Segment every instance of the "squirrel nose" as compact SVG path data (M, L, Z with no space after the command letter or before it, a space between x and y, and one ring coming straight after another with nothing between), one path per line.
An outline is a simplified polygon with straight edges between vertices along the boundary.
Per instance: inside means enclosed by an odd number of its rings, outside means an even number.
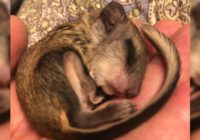
M108 82L107 84L102 87L104 91L105 92L109 95L125 96L125 95L128 90L128 77L127 77L123 75L119 75L117 76Z

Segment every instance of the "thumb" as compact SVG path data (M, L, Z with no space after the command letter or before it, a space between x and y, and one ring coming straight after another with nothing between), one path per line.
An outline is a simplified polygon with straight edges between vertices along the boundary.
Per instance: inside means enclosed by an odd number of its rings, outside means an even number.
M11 16L10 19L11 22L10 23L11 40L11 46L10 59L11 71L12 75L14 73L18 63L21 57L27 46L28 39L26 26L25 25L21 19L15 16Z

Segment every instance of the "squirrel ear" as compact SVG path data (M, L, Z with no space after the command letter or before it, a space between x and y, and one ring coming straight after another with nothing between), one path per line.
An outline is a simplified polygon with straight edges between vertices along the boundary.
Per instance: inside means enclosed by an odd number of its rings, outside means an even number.
M104 25L107 32L109 33L113 31L116 27L118 24L126 22L128 19L126 15L126 13L122 5L116 2L112 2L110 3L104 8L102 10L100 14L100 17Z

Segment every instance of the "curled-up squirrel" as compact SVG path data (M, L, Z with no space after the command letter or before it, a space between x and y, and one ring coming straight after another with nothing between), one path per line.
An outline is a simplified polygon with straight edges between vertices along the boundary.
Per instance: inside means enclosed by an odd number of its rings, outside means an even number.
M57 140L66 139L112 139L139 125L155 113L165 102L170 96L178 80L180 69L179 57L175 45L162 34L152 27L148 25L143 25L140 32L138 28L128 19L122 6L116 2L112 2L100 11L90 11L84 14L79 22L69 23L65 23L54 30L48 33L48 35L33 46L28 48L21 61L17 70L16 83L18 97L22 107L30 123L42 134L46 136ZM128 98L134 97L139 93L147 63L147 52L142 33L154 46L163 58L166 64L166 78L157 96L153 99L141 110L136 110L134 105ZM126 98L115 98L115 96L122 96Z

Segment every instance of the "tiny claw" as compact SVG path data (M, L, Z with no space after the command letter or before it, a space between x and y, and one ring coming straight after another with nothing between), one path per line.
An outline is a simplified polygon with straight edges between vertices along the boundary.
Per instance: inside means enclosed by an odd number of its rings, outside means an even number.
M100 103L105 99L104 96L94 96L96 97L92 97L90 98L91 104L92 102L95 106L96 105Z

